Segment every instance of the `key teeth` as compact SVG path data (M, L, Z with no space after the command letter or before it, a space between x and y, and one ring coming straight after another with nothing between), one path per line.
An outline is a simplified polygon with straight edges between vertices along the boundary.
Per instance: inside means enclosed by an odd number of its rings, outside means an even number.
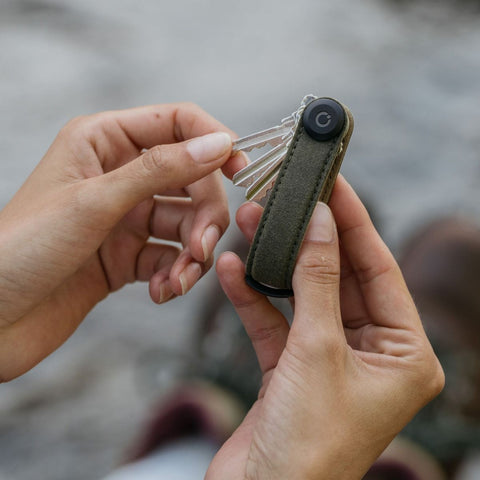
M283 161L287 152L288 146L283 143L271 149L238 172L234 175L233 180L234 185L247 187L247 188L261 180L264 176L269 174L272 170L272 168L276 169L278 164Z
M259 202L265 199L268 199L273 189L273 184L271 187L267 189L262 197L257 200Z
M260 148L261 148L266 145L266 142L260 145L253 145L249 147L241 149L238 149L238 150L234 148L233 151L235 153L237 153L241 151L246 152L250 152L255 149Z
M268 199L273 189L275 182L269 188L263 191L263 194L259 195L258 195L250 200L251 201L255 201L258 203L262 202L265 199L269 200Z
M257 145L248 148L250 149L246 150L244 151L252 151L254 149L259 149L264 147L270 142L265 141L265 142L257 144Z

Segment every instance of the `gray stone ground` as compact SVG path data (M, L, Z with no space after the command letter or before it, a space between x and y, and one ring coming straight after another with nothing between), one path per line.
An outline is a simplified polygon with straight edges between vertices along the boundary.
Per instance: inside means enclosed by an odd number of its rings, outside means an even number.
M462 2L419 2L324 0L162 1L104 0L0 0L0 207L6 203L38 161L62 125L75 115L146 104L184 100L196 102L242 135L271 125L294 109L305 93L335 96L351 107L357 127L342 171L374 209L384 236L395 252L408 232L434 216L460 212L478 218L480 194L479 132L480 114L480 17L462 9ZM24 377L0 387L0 478L14 480L84 480L99 478L113 467L136 430L154 394L138 372L145 353L167 347L182 352L191 347L199 302L215 278L210 274L207 281L195 288L187 297L158 308L150 302L145 285L127 287L96 308L65 346ZM228 186L233 213L241 201L241 192ZM234 228L219 250L226 249L237 233Z

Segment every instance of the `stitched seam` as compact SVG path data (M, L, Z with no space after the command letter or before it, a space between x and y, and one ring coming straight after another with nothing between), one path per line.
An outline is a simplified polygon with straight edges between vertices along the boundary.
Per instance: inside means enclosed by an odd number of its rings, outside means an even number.
M297 146L300 139L304 133L303 124L293 145L289 156L285 161L285 168L282 168L282 172L279 177L277 181L276 188L272 191L271 196L271 200L268 204L266 209L262 217L263 219L261 224L259 227L258 235L256 235L254 243L252 245L252 250L253 254L250 264L253 267L255 253L260 242L261 241L269 214L270 211L274 204L276 200L278 190L280 187L289 165L290 164Z
M334 184L339 173L341 164L344 156L344 153L334 158L336 160L340 157L340 161L335 161L334 160L334 164L330 170L329 174L327 177L325 184L325 191L326 195L324 195L321 201L326 202L330 199ZM344 140L342 140L341 146L345 152L345 147Z
M321 188L327 167L331 163L331 159L332 153L337 143L333 143L332 147L330 149L327 154L327 160L324 164L312 195L309 202L308 211L312 211L314 204L318 201L319 191ZM296 239L294 244L291 250L289 259L287 264L288 268L287 274L292 270L292 265L295 260L295 254L298 250L300 242L303 238L302 232L305 231L306 225L310 221L311 216L306 215L300 227L297 228ZM286 284L290 275L289 275L286 275L284 279Z
M328 200L335 181L338 175L338 171L332 169L326 179L325 186L325 190L327 194L326 197L324 194L324 198L320 200L325 202Z

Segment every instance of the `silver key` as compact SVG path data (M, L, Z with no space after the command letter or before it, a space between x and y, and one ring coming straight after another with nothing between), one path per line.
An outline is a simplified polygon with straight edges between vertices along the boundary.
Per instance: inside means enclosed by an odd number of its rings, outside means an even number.
M246 199L249 201L256 201L258 202L264 198L273 186L278 175L282 162L286 155L288 148L285 148L285 152L276 157L275 161L269 164L268 168L265 169L260 177L246 188Z
M268 144L275 147L241 170L234 175L233 180L234 185L246 187L246 198L250 201L258 201L262 200L273 186L275 182L282 163L286 156L289 147L299 122L302 113L306 105L318 97L311 95L307 95L303 99L298 109L289 116L283 119L279 125L247 136L239 139L233 142L233 152L244 151L249 152L256 148L260 148Z
M263 155L235 174L233 178L233 181L236 186L248 187L257 180L262 177L263 173L267 170L272 163L277 163L283 160L287 151L287 146L284 144L280 144Z
M282 120L281 124L273 127L241 138L234 141L232 149L234 153L240 151L249 152L255 148L260 148L268 144L272 146L276 146L283 142L283 137L287 135L295 124L295 120L292 113L292 115Z

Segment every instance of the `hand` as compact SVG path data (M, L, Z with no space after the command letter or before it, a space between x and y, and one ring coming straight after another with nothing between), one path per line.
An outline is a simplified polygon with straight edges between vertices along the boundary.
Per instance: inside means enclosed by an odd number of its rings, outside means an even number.
M423 330L418 314L394 259L374 229L366 211L353 191L343 178L339 177L330 203L338 228L338 234L329 208L322 203L317 206L300 252L293 278L294 300L294 316L291 328L285 318L266 298L245 285L243 264L234 254L225 252L217 261L217 272L223 288L236 309L253 343L263 375L263 384L256 402L241 425L216 455L207 474L206 479L330 479L360 479L377 457L420 408L441 391L444 380L443 373ZM237 222L247 238L251 240L261 215L261 207L247 203L237 212Z
M132 281L149 281L150 295L155 302L162 303L175 296L186 293L211 265L213 248L229 224L227 202L218 168L222 167L228 176L239 168L240 157L234 157L227 163L231 150L231 139L227 129L196 106L187 104L146 107L116 112L107 112L75 119L65 126L40 163L13 199L0 214L0 380L8 380L26 371L56 348L69 336L92 307L111 292ZM151 238L179 242L183 248L151 240ZM185 140L212 132L223 132L189 141Z

